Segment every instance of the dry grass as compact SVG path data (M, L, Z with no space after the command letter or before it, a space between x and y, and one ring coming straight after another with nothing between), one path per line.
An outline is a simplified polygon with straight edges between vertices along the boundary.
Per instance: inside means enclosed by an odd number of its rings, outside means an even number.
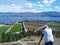
M38 28L43 26L49 22L24 22L25 25L28 30L36 30Z
M38 36L30 36L26 37L20 40L23 41L38 41L40 37Z

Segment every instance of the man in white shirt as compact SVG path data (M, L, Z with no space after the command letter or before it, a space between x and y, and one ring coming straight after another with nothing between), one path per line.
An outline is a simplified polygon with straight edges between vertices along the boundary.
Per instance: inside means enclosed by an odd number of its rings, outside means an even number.
M52 32L52 29L50 28L46 25L45 25L42 32L42 36L40 40L41 41L44 35L44 37L45 45L54 45L54 40Z

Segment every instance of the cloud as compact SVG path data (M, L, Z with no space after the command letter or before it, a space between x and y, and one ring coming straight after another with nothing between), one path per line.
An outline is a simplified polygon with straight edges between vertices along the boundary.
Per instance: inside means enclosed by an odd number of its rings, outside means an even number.
M32 8L33 7L33 3L27 3L29 2L25 3L25 7Z
M37 3L40 4L42 2L38 1Z
M40 12L43 8L41 7L45 6L39 3L41 2L36 3L38 4L27 2L26 1L24 5L11 4L9 5L0 5L0 12L39 12L40 9Z
M52 9L51 8L48 8L47 7L45 8L45 6L41 4L39 5L39 4L32 4L32 3L29 3L30 4L26 3L27 5L24 5L24 6L20 6L21 5L11 4L11 5L0 5L0 12L43 12L44 11L46 12L46 11L52 11ZM59 7L57 6L55 8L59 9ZM27 6L27 5L29 5Z
M0 5L0 12L36 12L37 10L33 8L32 7L30 2L28 5L29 8L28 9L27 6L26 4L26 7L22 6L13 4L9 5ZM26 10L25 8L26 8L27 8Z
M39 2L34 3L25 1L24 2L22 5L20 4L21 5L13 3L9 5L6 4L6 5L3 4L2 6L0 3L0 12L41 12L46 11L44 12L49 11L54 11L52 10L54 7L47 7L49 6L54 2L56 1L54 0L43 0L43 2L37 1ZM60 11L60 7L57 6L56 5L54 10L57 9L58 10L59 9ZM22 2L21 1L21 3L22 3Z
M23 12L37 12L37 10L35 9L25 9L27 10L23 9Z
M56 9L60 10L60 7L59 6L55 6L55 10Z
M49 11L53 11L53 9L51 8L45 8L44 11L48 12Z
M44 0L43 2L44 4L48 4L50 2L48 0Z
M34 4L34 6L39 7L44 7L43 3L42 5L41 2L38 2Z
M44 7L44 5L40 4L35 6L41 7Z
M38 8L36 3L36 5L35 5L31 3L28 3L30 4L26 3L27 4L29 5L27 6L28 5L22 6L14 4L8 5L0 5L0 12L39 12L43 11L43 7L42 6L44 5L38 5Z
M10 5L0 5L0 13L1 11L4 12L17 12L22 11L20 10L24 7L18 5L12 4Z
M0 2L1 2L4 4L9 5L7 4L12 4L15 3L13 4L23 5L21 4L25 5L23 4L27 1L25 0L1 0ZM4 2L5 3L3 3L3 2Z
M56 0L50 0L50 4L54 3Z
M43 3L48 6L49 6L57 0L43 0Z

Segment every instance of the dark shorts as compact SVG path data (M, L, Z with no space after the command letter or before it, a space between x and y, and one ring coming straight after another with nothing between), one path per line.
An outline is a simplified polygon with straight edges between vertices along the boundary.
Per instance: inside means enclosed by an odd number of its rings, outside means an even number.
M48 42L46 43L44 44L46 45L54 45L54 42Z

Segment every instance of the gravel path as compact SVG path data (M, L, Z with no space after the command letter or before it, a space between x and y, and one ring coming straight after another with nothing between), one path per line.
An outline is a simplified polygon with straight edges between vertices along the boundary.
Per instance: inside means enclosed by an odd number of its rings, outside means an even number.
M10 27L5 33L9 32L14 25L11 25Z

